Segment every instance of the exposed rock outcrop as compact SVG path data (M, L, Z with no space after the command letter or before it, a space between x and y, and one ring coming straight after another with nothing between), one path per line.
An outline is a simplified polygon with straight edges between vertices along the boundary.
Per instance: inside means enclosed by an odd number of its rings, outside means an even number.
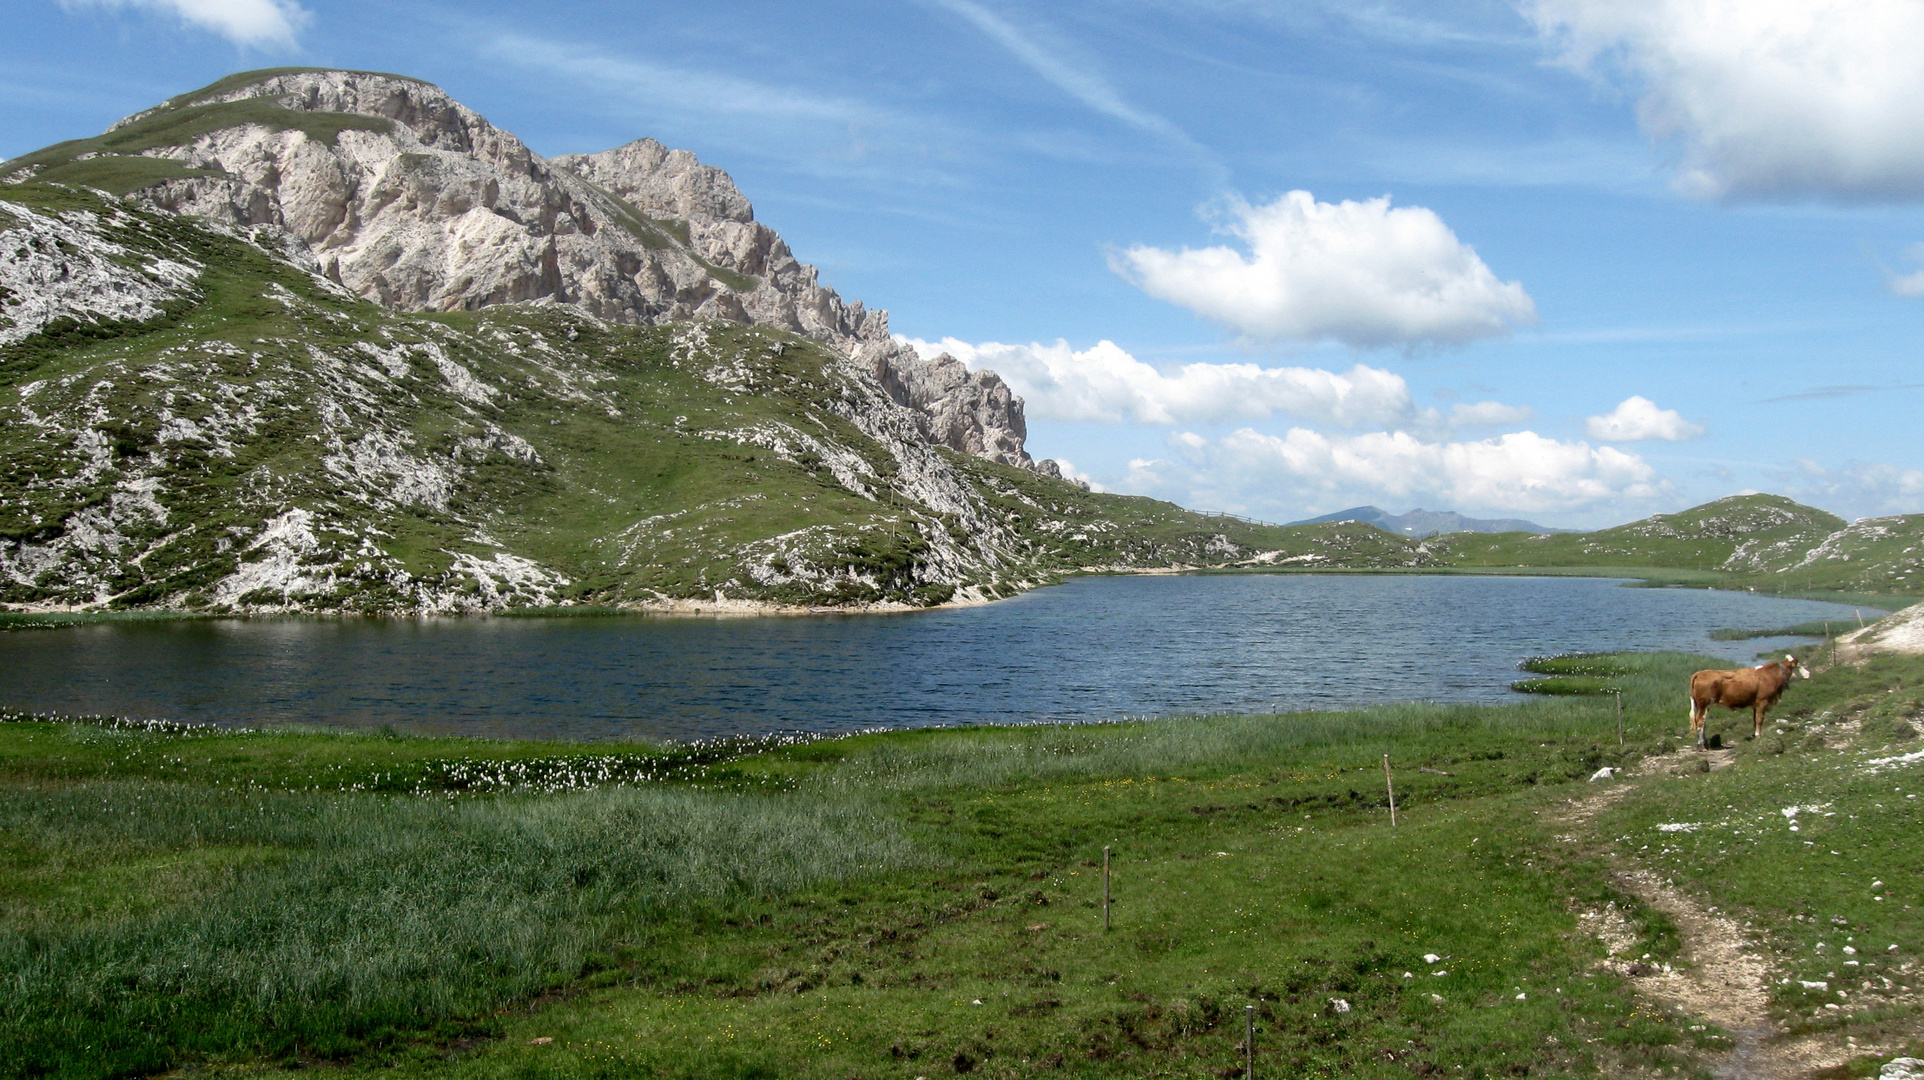
M545 158L431 84L399 76L334 70L292 70L231 78L119 122L113 130L124 136L155 130L141 154L174 162L182 173L137 193L152 205L240 226L278 225L311 249L323 273L353 293L407 311L458 310L543 299L575 305L603 319L634 325L709 318L784 329L828 343L872 371L896 401L916 411L924 438L966 453L1030 468L1021 400L992 372L970 372L951 357L925 359L890 338L886 314L842 299L770 229L755 220L752 206L725 172L647 138L596 154Z
M1902 609L1870 625L1840 636L1837 640L1837 655L1840 660L1853 662L1879 653L1924 654L1924 603Z

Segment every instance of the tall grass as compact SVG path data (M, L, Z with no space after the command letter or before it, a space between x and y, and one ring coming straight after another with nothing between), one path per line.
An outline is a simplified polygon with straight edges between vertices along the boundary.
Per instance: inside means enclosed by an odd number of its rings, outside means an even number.
M951 732L921 738L897 736L854 746L839 768L823 776L823 782L845 789L914 791L954 787L999 787L1030 782L1113 776L1170 776L1193 770L1217 771L1295 765L1334 755L1368 763L1387 753L1404 760L1463 751L1485 743L1497 745L1518 740L1615 739L1614 701L1593 698L1527 701L1514 706L1469 706L1410 703L1345 712L1283 715L1178 717L1116 725L1058 725ZM1644 709L1636 733L1645 739L1662 735L1654 700L1625 702Z
M97 783L50 791L0 790L0 818L67 860L101 849L179 851L209 847L266 848L282 855L231 865L193 902L117 919L19 925L0 934L0 1073L11 1076L102 1076L157 1071L197 1052L335 1053L444 1020L470 1017L577 976L594 953L667 913L910 864L917 856L901 833L859 804L674 790L610 789L543 797L448 801L370 796L245 795L165 785Z

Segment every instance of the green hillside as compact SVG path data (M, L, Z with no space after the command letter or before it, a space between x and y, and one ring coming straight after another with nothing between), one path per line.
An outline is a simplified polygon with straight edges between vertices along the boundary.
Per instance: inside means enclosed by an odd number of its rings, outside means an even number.
M1840 591L1902 597L1924 596L1924 514L1859 519L1805 552L1780 552L1767 561L1761 560L1751 568L1738 568L1745 582L1763 582L1785 591Z
M195 610L484 610L510 606L698 601L918 605L997 597L1080 570L1229 565L1257 558L1296 565L1421 566L1430 561L1413 541L1349 523L1284 529L1188 512L1166 502L1107 494L926 444L864 371L818 342L770 329L715 322L643 328L606 324L561 304L504 305L473 312L410 316L354 299L285 260L269 235L240 236L69 188L29 182L0 189L0 216L96 259L110 276L169 263L197 273L144 322L63 318L0 350L0 601L14 605Z
M1460 569L1573 568L1662 577L1662 571L1676 571L1688 582L1784 593L1829 593L1904 599L1924 594L1924 515L1864 519L1854 523L1779 495L1753 494L1723 498L1676 514L1661 515L1597 532L1540 535L1456 533L1430 538L1424 546L1443 564Z
M1758 559L1804 552L1847 524L1840 518L1780 496L1761 494L1726 498L1675 514L1663 515L1596 532L1549 534L1508 533L1496 534L1456 533L1430 539L1429 548L1450 564L1461 566L1632 566L1706 570L1731 570L1738 566L1756 567Z

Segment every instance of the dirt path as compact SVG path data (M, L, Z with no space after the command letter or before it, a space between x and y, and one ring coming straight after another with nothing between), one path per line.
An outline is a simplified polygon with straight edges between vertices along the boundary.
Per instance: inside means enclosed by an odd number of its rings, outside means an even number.
M1563 831L1558 840L1601 853L1613 866L1612 876L1618 888L1667 916L1676 925L1682 948L1675 964L1652 963L1647 956L1631 956L1639 938L1626 916L1613 905L1579 912L1580 921L1611 953L1602 964L1630 981L1636 992L1670 1011L1700 1017L1726 1030L1734 1043L1731 1051L1706 1063L1721 1080L1804 1080L1855 1058L1885 1048L1847 1042L1842 1035L1819 1034L1790 1039L1770 1017L1768 1002L1772 968L1761 947L1761 935L1735 917L1709 905L1596 837L1589 826L1599 813L1633 795L1642 785L1702 771L1706 761L1713 770L1728 767L1735 757L1731 751L1684 751L1645 760L1632 772L1609 782L1597 782L1583 796L1553 810L1549 819Z

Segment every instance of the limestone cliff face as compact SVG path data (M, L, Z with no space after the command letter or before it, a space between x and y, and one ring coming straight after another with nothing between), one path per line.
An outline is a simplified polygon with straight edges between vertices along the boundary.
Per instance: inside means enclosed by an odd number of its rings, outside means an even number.
M544 158L431 84L396 76L346 71L289 71L231 80L121 121L117 128L175 119L189 135L142 152L196 171L144 189L139 196L157 207L242 226L277 225L309 247L322 272L351 292L402 311L457 310L541 299L573 305L612 322L649 325L696 318L789 329L829 344L871 371L896 402L912 409L926 439L970 454L1030 468L1021 400L992 372L969 372L951 357L925 359L890 338L886 317L821 285L815 268L797 260L777 234L755 220L752 207L725 172L647 138L597 154ZM195 109L216 122L187 123ZM218 112L237 103L255 108Z

